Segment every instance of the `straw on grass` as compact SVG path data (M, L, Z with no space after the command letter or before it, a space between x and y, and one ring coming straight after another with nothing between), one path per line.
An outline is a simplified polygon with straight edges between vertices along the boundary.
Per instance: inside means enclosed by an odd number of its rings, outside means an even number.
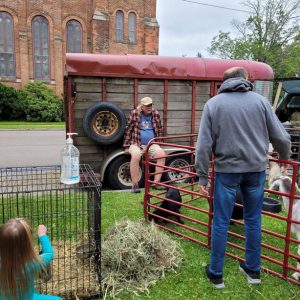
M166 234L153 225L141 221L135 222L128 220L122 220L107 231L103 239L102 246L102 270L103 274L102 283L102 289L104 293L104 300L107 294L114 298L124 290L138 294L138 293L148 291L149 286L153 284L159 279L164 277L166 271L174 271L180 264L182 260L183 252L179 245Z

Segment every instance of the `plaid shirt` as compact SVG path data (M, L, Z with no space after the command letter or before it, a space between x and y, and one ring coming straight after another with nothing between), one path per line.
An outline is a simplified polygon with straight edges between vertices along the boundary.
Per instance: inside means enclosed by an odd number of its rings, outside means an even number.
M141 146L141 136L140 132L141 124L141 111L137 109L133 109L135 110L132 110L128 119L125 131L123 148L124 147L126 148L133 144L135 144L139 146ZM155 137L159 137L162 136L162 128L160 116L157 110L152 110L152 121L154 133Z

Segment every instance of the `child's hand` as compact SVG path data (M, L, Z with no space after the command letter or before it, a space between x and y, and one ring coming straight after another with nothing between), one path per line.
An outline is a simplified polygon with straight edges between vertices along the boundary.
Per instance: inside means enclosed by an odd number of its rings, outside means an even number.
M38 228L38 235L39 237L47 234L47 229L45 225L39 225Z

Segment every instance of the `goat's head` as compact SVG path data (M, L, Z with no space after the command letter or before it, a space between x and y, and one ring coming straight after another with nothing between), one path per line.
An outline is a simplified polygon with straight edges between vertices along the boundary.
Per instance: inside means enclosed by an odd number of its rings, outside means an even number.
M275 190L286 193L290 193L291 189L292 181L290 177L286 176L282 176L275 178L270 182L270 178L269 181L269 187L271 190Z
M282 190L282 192L289 193L290 193L292 185L292 181L290 177L286 176L281 176L280 181L281 179L281 183L280 190Z

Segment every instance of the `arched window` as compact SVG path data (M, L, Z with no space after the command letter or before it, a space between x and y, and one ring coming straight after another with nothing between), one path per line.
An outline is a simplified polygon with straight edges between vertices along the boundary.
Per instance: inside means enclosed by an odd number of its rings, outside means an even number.
M48 22L46 18L41 16L38 16L33 19L33 46L34 52L33 50L34 60L33 58L34 64L34 78L41 80L50 80L50 72L49 49L49 39L48 26Z
M116 41L123 41L124 37L124 13L121 11L117 11L116 14Z
M130 12L128 18L128 38L130 43L136 43L136 14L134 12Z
M81 53L82 51L82 29L81 25L78 21L74 20L70 20L67 24L67 52L72 53Z
M1 11L0 14L0 77L15 77L15 66L14 47L14 43L13 20L11 15L5 12Z

